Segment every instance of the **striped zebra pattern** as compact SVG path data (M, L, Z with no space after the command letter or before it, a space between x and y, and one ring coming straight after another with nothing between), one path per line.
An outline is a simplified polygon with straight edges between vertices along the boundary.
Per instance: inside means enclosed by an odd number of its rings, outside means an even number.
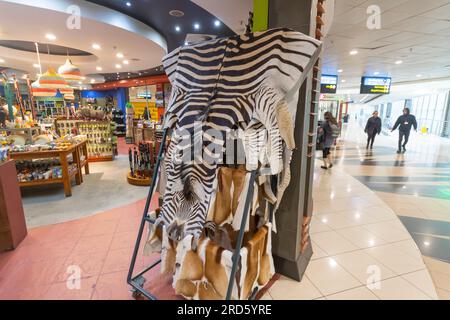
M165 127L172 130L171 142L166 153L164 164L167 176L167 182L162 205L162 219L170 239L178 241L191 234L198 238L202 230L214 190L217 169L221 162L226 151L225 137L239 129L247 154L251 153L253 161L247 160L247 170L253 170L264 167L272 174L278 174L287 169L284 145L291 149L295 148L294 135L294 126L297 104L295 97L307 74L311 69L320 51L321 42L289 29L273 29L268 31L224 38L178 48L163 58L163 64L173 88L169 105L166 109ZM200 145L199 150L195 149L195 142Z

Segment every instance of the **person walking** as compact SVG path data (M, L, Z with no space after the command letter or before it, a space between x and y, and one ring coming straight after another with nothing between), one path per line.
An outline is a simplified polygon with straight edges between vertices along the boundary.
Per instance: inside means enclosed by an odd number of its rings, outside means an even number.
M411 129L413 126L415 131L417 131L417 122L415 116L410 114L410 108L403 108L403 115L399 116L391 132L392 132L399 128L399 133L398 148L397 153L406 152L406 148L405 147L408 142Z
M332 156L330 150L334 142L336 137L338 136L339 128L337 121L330 112L325 112L324 117L325 120L322 123L319 129L319 133L321 140L323 144L323 161L324 165L320 167L326 170L333 167Z
M364 131L368 136L366 149L372 149L373 147L374 141L377 134L379 135L381 132L382 125L381 120L378 115L378 111L374 111L376 112L373 112L372 117L369 118L365 127Z

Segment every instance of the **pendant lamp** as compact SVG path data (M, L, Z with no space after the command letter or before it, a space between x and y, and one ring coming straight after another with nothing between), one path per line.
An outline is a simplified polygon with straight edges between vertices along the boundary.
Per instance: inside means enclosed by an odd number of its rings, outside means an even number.
M72 64L71 60L67 57L65 64L61 66L58 68L58 72L66 81L70 83L77 82L82 79L81 73L80 69L76 66Z
M66 80L63 77L56 73L54 69L50 68L46 71L46 72L39 77L39 81L40 87L44 88L55 89L69 89L70 87Z
M56 89L48 88L41 87L39 80L37 80L31 84L31 88L32 94L34 97L52 97L56 96L57 92L57 90Z

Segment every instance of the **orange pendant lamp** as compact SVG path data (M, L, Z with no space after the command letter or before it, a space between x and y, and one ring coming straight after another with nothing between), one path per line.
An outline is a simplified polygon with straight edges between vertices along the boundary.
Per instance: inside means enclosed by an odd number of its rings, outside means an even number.
M37 80L31 84L31 88L32 94L34 97L55 97L57 93L57 91L56 89L41 87L39 80Z
M79 68L73 64L69 58L67 58L64 65L60 66L58 69L58 74L60 74L65 80L71 84L79 81L82 79L81 72Z

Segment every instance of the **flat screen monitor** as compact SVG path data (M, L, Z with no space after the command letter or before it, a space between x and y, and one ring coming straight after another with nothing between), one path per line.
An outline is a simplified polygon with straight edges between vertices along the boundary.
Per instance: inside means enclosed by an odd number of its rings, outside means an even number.
M321 88L320 92L322 93L335 94L337 90L337 88L338 76L334 75L325 75L325 74L321 76Z
M363 94L389 94L390 92L391 82L391 78L389 77L362 77L361 82L360 93Z

